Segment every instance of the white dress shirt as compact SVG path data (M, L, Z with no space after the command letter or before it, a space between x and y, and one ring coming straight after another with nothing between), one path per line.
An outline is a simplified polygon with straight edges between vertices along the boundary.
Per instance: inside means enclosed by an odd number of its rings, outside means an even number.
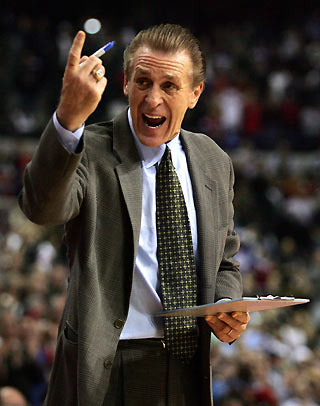
M163 323L161 318L157 318L152 315L162 310L162 305L159 295L158 265L156 252L157 248L156 217L156 178L157 168L167 144L171 151L172 161L181 184L187 208L191 228L194 251L197 261L197 222L191 181L186 158L179 135L166 144L153 148L143 145L136 136L132 124L130 110L128 110L128 119L141 160L142 182L142 205L141 228L139 239L139 243L133 279L128 316L121 334L120 339L130 339L163 337ZM59 123L54 113L54 124L65 147L74 152L82 135L84 126L75 133L65 130Z

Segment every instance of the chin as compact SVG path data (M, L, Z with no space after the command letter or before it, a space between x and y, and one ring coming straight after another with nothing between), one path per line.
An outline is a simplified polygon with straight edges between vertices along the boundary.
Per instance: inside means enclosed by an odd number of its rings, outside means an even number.
M151 147L157 147L165 143L167 141L163 139L159 139L158 137L142 136L141 136L137 138L139 138L140 142L146 146Z
M159 129L155 130L154 129L152 130L148 129L147 131L140 131L137 135L141 143L147 146L151 147L155 147L159 146L168 141L166 135L164 131L159 131Z

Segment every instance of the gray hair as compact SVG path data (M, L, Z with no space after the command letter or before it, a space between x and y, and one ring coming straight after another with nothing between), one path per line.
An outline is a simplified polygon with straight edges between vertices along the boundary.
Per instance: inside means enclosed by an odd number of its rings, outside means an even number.
M166 52L167 53L175 53L181 51L186 51L190 56L193 66L193 78L192 85L195 86L199 85L205 78L206 67L205 58L201 50L199 41L188 29L176 24L161 24L141 31L134 37L125 50L123 58L124 60L123 66L126 76L130 79L132 71L132 65L135 54L138 49L143 46L148 46L153 50Z

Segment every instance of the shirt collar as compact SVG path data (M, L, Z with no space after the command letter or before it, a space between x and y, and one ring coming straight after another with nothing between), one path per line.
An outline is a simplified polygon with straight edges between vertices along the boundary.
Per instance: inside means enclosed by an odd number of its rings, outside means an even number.
M149 168L151 167L160 161L165 151L167 144L169 147L172 155L173 165L176 167L175 163L177 154L182 147L180 139L180 134L167 143L161 145L157 147L149 147L141 143L135 133L133 126L130 108L128 110L128 119L131 131L134 137L134 140L139 154L142 162L142 166Z

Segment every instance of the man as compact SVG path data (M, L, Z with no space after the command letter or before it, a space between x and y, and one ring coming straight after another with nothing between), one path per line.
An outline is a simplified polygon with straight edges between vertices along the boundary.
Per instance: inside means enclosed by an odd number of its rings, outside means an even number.
M83 124L98 105L107 83L102 61L94 56L80 58L85 36L81 30L74 39L65 72L60 102L55 115L42 135L39 146L26 170L20 202L22 209L31 220L40 224L64 224L70 267L68 295L60 326L55 360L45 405L81 405L85 406L142 405L210 405L212 401L209 356L211 329L221 341L232 343L245 329L250 317L245 313L222 314L197 320L187 317L183 328L175 318L163 320L152 315L164 308L176 308L180 305L201 304L242 296L241 281L238 265L232 258L239 248L239 239L233 229L233 172L230 158L208 137L181 130L181 124L187 109L195 107L204 87L205 63L197 40L183 27L168 24L150 28L139 33L124 52L124 92L129 101L129 109L110 122L89 126L83 130ZM179 196L168 203L164 197L171 186L160 189L160 174L169 165ZM177 199L180 206L177 214L184 218L168 224L165 232L162 227L175 211ZM186 228L176 237L179 241L168 241L168 235L183 223ZM176 250L188 246L188 258L179 252L168 266L174 244ZM164 216L159 214L167 202L168 210ZM171 282L166 281L166 266L170 271ZM185 331L192 337L180 342ZM175 328L179 334L175 343ZM172 321L179 326L172 329ZM181 279L173 283L178 274Z

